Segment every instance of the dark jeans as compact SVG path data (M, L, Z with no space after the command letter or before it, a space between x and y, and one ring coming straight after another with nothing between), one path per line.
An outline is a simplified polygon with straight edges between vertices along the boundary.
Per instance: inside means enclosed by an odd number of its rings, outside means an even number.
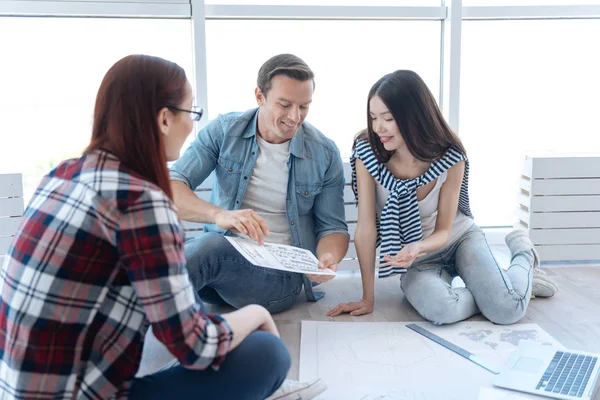
M250 304L258 304L264 307L271 313L277 313L291 308L302 288L302 274L272 269L256 266L247 261L222 235L214 233L205 233L199 237L186 240L185 245L185 256L189 275L191 281L204 303L215 304L228 304L236 308L241 308Z
M225 360L217 372L211 368L204 370L196 370L188 369L179 365L152 375L134 379L130 393L130 399L134 400L195 399L202 400L206 399L233 400L263 400L279 388L286 377L291 364L289 353L281 340L273 335L262 331L257 331L252 333L235 349L227 355Z

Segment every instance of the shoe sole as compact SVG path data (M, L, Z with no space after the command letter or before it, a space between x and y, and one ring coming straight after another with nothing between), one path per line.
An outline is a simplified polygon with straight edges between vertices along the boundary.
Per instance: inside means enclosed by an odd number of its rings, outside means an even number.
M282 396L272 399L275 400L307 400L312 399L327 390L327 385L324 380L319 379L308 386Z
M554 284L541 280L533 284L532 290L532 294L536 297L544 298L553 297L557 293L558 289Z

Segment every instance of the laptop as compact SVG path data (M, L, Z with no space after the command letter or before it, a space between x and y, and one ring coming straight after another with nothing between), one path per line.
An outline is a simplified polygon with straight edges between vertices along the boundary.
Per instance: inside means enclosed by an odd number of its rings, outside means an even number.
M592 400L597 389L600 369L600 354L589 353L580 351L558 350L550 346L522 342L517 348L499 374L495 378L492 384L496 386L553 398L573 400L578 399Z

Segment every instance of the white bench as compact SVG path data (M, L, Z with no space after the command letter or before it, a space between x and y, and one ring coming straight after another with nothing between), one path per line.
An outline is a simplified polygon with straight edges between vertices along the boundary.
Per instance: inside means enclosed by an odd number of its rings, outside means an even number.
M349 163L344 163L344 172L346 184L344 190L345 213L351 240L348 251L344 260L339 266L339 270L349 270L358 268L358 263L353 239L356 227L358 211L351 185L351 169ZM212 175L195 190L196 195L205 201L209 201L213 182ZM194 237L202 234L204 224L187 221L183 221L184 229L186 233L186 237Z
M24 205L22 179L22 174L0 174L0 266L5 257L20 224L24 210Z
M16 233L24 211L24 205L22 179L22 174L0 174L0 264L5 255ZM350 183L350 167L347 162L344 166L346 183L344 191L344 195L346 219L351 237L351 242L345 260L339 265L340 269L354 269L358 268L353 238L356 227L357 215L357 209ZM183 221L184 228L188 237L200 236L203 232L203 224L187 221ZM196 189L196 194L204 200L209 201L212 184L212 177L209 177L201 186Z

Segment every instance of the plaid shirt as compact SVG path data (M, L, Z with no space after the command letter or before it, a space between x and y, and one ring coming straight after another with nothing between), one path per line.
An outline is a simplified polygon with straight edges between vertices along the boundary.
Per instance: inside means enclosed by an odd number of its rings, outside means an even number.
M139 367L145 333L149 321L156 337L185 365L200 369L211 367L217 369L228 352L232 337L230 327L219 315L202 314L187 273L183 251L183 234L174 205L162 190L130 171L111 154L98 151L74 160L65 161L43 179L26 211L19 231L0 272L0 398L89 399L126 398L130 384Z

